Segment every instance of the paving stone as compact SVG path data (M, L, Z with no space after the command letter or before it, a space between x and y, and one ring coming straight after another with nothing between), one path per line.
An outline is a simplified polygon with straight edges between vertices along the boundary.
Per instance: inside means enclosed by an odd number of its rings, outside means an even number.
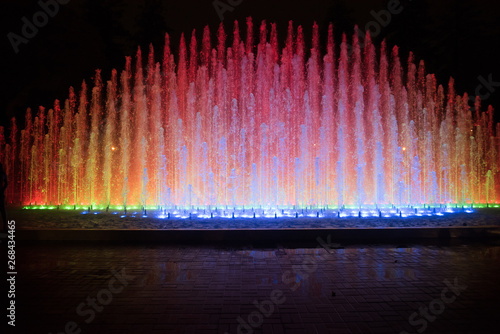
M278 246L274 249L254 247L251 251L238 246L208 245L81 243L20 243L17 248L18 273L16 282L17 322L18 333L59 333L68 321L76 321L83 333L238 333L239 319L249 325L255 334L326 333L398 333L405 330L415 334L420 327L409 324L410 315L439 302L447 281L466 286L427 327L425 333L488 333L500 328L500 283L500 245L498 241L459 244L454 245L409 245L403 248L395 245L346 245L344 249L315 258L323 250L319 247ZM279 290L285 300L281 305L273 305L271 314L261 315L253 302L269 302L274 290ZM314 256L317 267L295 277L293 282L283 282L283 273L295 270ZM110 301L100 305L99 298L106 298L110 280L120 292L112 293ZM114 274L123 270L132 277L124 287ZM96 298L102 309L92 312L86 298ZM405 276L402 266L412 268L415 275L412 279ZM82 302L87 313L83 316L76 311ZM448 287L447 296L454 296ZM295 283L299 283L298 289L292 289Z

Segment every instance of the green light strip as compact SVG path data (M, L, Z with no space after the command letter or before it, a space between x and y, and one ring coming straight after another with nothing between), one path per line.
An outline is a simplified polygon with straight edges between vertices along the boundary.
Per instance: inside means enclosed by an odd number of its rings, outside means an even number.
M37 205L33 206L24 206L23 209L32 210L83 210L102 211L106 210L119 211L125 210L123 205L110 205L109 207L102 205L91 206L72 205L74 206L68 205L57 206L51 205ZM204 210L209 208L209 206L190 207L186 206L175 206L175 210L184 210L189 211L195 208ZM496 204L490 204L482 203L480 204L473 204L473 208L499 208L500 205ZM308 206L306 207L298 207L297 210L318 210L325 209L325 207L315 206ZM472 204L468 203L464 205L453 203L448 206L453 209L456 206L470 208ZM210 210L227 208L230 211L233 207L231 206L210 206ZM130 206L127 206L127 210L142 210L142 206L138 205L134 205ZM242 206L236 206L234 209L239 210L256 208L260 209L260 207ZM146 206L146 210L150 210L152 211L159 210L160 206ZM295 208L292 206L279 206L278 209L290 210ZM357 209L359 206L351 205L346 205L345 209ZM367 210L373 209L377 209L373 204L363 208ZM338 206L328 206L326 210L337 210ZM391 208L391 205L383 205L379 208ZM433 208L439 206L425 205L426 208ZM412 208L423 208L423 205L416 205ZM164 209L172 210L172 207L160 207ZM271 209L268 207L264 207L264 209Z

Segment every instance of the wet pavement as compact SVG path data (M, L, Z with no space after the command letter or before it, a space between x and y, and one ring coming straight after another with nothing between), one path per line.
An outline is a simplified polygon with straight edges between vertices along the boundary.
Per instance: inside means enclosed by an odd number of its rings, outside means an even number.
M500 247L499 241L449 245L342 245L323 239L322 244L245 246L219 245L136 244L43 242L31 243L23 242L17 244L16 325L14 333L207 333L308 333L497 333L500 328Z

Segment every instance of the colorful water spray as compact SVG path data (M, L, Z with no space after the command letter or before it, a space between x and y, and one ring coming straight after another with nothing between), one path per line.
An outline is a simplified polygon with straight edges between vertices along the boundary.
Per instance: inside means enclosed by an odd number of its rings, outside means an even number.
M302 28L294 29L291 22L284 47L280 49L275 25L262 22L258 43L254 43L252 20L247 19L246 40L241 39L237 21L231 45L222 26L218 30L218 45L211 45L209 27L205 28L200 46L194 31L188 48L182 34L176 61L170 49L170 38L166 35L162 61L158 63L152 45L144 65L140 48L133 62L128 56L122 73L113 70L109 81L103 82L97 69L91 90L84 81L78 96L71 87L68 99L62 104L57 100L51 110L40 107L35 116L28 108L23 131L18 131L16 119L12 120L7 143L0 128L0 158L12 180L8 198L12 204L75 207L86 206L153 206L161 208L197 208L205 213L217 208L258 208L263 216L268 207L284 214L286 208L309 208L382 207L394 208L499 203L499 124L494 124L492 106L482 112L480 98L471 108L467 94L457 96L452 78L446 89L437 83L434 75L425 73L423 60L416 65L413 54L409 55L405 70L401 64L397 46L389 51L384 41L377 52L367 33L361 50L357 29L349 49L345 34L339 46L334 44L333 27L329 27L325 53L321 52L318 26L314 24L311 47L307 50Z

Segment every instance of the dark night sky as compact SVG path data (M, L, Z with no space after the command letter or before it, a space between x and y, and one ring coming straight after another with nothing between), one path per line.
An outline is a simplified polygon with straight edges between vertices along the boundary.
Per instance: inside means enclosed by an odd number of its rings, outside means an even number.
M0 124L5 126L13 115L23 120L26 107L37 109L40 104L50 109L55 98L65 101L69 86L73 86L78 90L83 79L89 82L97 68L103 69L103 80L109 79L111 68L123 69L125 56L135 54L138 44L145 50L151 41L154 45L159 62L165 32L169 32L173 46L178 45L181 32L189 36L194 28L200 39L203 27L208 24L214 34L220 21L212 0L197 1L193 0L173 1L150 0L140 1L92 0L71 0L67 5L61 5L57 14L48 21L28 43L19 46L19 53L15 53L7 37L9 32L20 34L23 23L21 19L24 15L30 20L41 9L37 1L17 0L2 4L2 43L0 51L2 90L0 101L1 115ZM400 0L404 11L393 16L389 24L374 39L377 45L385 37L390 47L398 44L401 48L401 58L406 59L410 50L415 53L417 60L425 59L427 71L437 75L439 83L446 85L450 76L455 78L457 93L475 95L476 88L482 84L477 77L490 78L499 84L490 92L483 88L481 94L490 93L484 104L491 104L498 109L500 105L500 53L498 46L500 39L500 4L496 1L446 0L442 1L420 0ZM240 23L240 30L245 30L243 24L247 16L253 16L255 26L259 25L261 20L277 23L280 42L284 40L289 19L304 27L306 42L310 40L312 23L316 20L324 37L328 22L334 22L338 43L342 31L352 34L354 23L364 30L366 23L374 20L371 11L377 12L386 8L389 0L359 1L326 0L292 1L241 0L241 4L224 13L224 23L229 33L236 18Z

